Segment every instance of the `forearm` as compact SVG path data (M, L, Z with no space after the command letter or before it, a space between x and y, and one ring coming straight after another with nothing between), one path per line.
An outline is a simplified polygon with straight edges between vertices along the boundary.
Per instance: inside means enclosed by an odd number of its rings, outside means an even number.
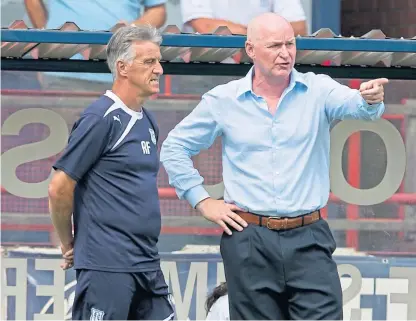
M199 172L194 168L190 153L187 152L186 149L172 139L167 139L163 145L161 153L161 161L169 177L169 183L176 189L179 199L185 199L194 207L201 199L205 198L207 194L204 188L202 187L203 179Z
M68 196L53 197L49 197L49 208L52 222L60 240L62 244L69 244L73 242L72 225L73 198L73 194Z
M166 20L166 12L165 8L162 4L161 6L157 6L146 9L144 13L141 17L131 23L138 25L145 24L150 24L155 27L159 28L163 26Z
M297 35L303 36L307 35L307 28L306 21L295 21L290 23L292 24L291 25L294 30L294 32L295 36L299 36Z
M334 110L335 118L340 120L349 119L374 120L381 117L383 113L385 108L384 103L369 105L362 97L357 91L356 93L351 96L347 99L339 106Z
M221 26L225 26L234 34L238 34L245 35L247 32L247 27L243 25L231 22L231 21L219 19L209 18L199 18L190 21L189 23L196 32L201 33L210 33L214 32L217 28Z
M40 29L45 28L48 14L44 4L42 0L25 0L25 7L31 22L35 28Z
M203 199L209 196L202 184L204 180L197 169L195 169L192 159L192 157L200 153L201 150L205 150L211 147L215 140L221 133L221 129L214 116L219 113L212 111L213 106L218 106L218 93L212 92L204 95L201 101L188 116L183 119L169 134L163 143L160 155L160 159L169 177L169 183L174 186L180 199L186 199L194 207Z
M363 97L360 91L356 89L352 89L345 85L342 85L329 77L325 75L320 75L314 80L319 84L317 87L325 98L325 112L328 118L329 122L336 120L352 119L369 120L374 120L380 118L384 112L385 108L384 104L381 99L379 104L369 105Z

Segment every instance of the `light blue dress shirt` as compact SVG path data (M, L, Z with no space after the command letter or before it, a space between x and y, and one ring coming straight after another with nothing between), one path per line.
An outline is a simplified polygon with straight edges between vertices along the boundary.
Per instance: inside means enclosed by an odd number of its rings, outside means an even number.
M368 105L358 91L341 84L326 75L310 73L303 73L293 70L288 88L284 91L278 104L277 112L273 115L268 111L267 102L252 91L252 68L246 77L215 87L204 95L201 101L190 114L171 131L162 146L161 161L169 176L169 183L175 188L179 198L188 200L193 207L209 196L203 186L203 178L193 166L191 157L210 147L219 135L222 139L222 152L223 178L225 189L224 202L233 203L249 211L260 215L293 217L325 207L329 197L330 187L329 169L330 163L330 123L335 120L351 119L374 120L381 117L385 109L384 103Z

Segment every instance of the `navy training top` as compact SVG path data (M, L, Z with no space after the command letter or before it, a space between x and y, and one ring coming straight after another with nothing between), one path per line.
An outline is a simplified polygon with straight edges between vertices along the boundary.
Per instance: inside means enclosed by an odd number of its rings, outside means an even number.
M64 172L77 182L74 194L73 214L74 224L74 268L119 272L153 271L160 268L160 260L157 247L161 226L161 218L157 184L157 176L159 168L159 162L157 146L158 128L153 116L143 108L141 113L129 109L112 91L108 91L86 109L72 128L67 146L53 168Z

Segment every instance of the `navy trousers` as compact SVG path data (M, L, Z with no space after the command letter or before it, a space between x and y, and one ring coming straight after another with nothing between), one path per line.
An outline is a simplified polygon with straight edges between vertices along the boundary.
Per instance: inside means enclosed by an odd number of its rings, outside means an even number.
M224 233L221 239L221 254L223 259L229 295L230 320L343 320L342 290L336 264L332 257L336 247L336 243L326 221L321 219L309 225L287 230L271 230L266 227L251 224L241 232L234 230L231 236Z
M90 320L94 321L105 320L173 320L174 316L174 309L163 274L161 270L145 272L129 273L122 273L87 270L77 270L77 282L76 291L72 313L72 320Z

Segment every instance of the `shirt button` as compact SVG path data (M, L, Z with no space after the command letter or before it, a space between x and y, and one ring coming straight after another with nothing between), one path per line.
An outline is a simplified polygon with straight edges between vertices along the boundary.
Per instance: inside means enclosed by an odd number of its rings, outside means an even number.
M279 171L276 171L276 175L279 175L280 174Z

